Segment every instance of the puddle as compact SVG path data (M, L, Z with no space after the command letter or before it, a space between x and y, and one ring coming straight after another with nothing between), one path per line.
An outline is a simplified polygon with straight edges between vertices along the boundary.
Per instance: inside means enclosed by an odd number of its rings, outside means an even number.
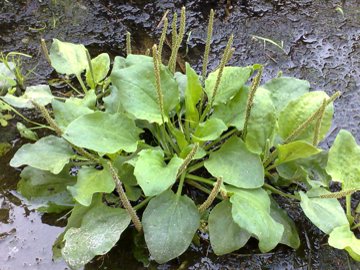
M161 33L156 27L166 10L179 11L184 4L187 8L187 34L191 36L181 50L181 55L197 69L201 70L202 56L208 15L211 8L217 10L210 61L211 68L218 65L227 38L232 32L235 36L234 45L236 51L230 64L245 65L256 63L265 63L264 80L275 76L282 69L283 74L309 80L313 88L324 90L330 95L339 89L343 94L336 104L335 124L327 142L332 141L340 128L347 128L360 142L360 26L360 5L357 0L251 0L231 1L230 14L225 1L167 1L74 0L3 0L0 4L0 52L18 51L30 54L34 58L24 61L24 68L36 67L35 73L29 75L28 84L44 83L54 75L39 50L39 39L43 38L49 41L53 38L86 45L93 56L105 51L113 55L123 55L125 50L124 38L126 31L132 32L134 51L143 52L155 42ZM258 254L255 242L237 252L230 255L218 257L212 253L206 238L202 239L200 248L193 246L177 260L161 266L151 265L150 269L339 269L360 269L360 265L349 259L346 253L328 247L324 235L310 224L298 210L297 205L285 204L299 228L302 245L297 252L282 246L267 254ZM56 237L62 230L64 223L59 216L43 216L29 209L13 195L18 177L18 172L8 166L12 152L0 159L0 270L27 269L47 269L60 270L67 269L65 262L51 262L51 246ZM120 244L130 237L130 231L109 254L87 265L84 269L143 269L142 265L133 259L129 246ZM10 142L16 149L25 142L18 139L14 121L6 128L0 128L0 142ZM283 45L282 49L254 39L253 35L271 39ZM342 7L343 14L339 11L338 6Z

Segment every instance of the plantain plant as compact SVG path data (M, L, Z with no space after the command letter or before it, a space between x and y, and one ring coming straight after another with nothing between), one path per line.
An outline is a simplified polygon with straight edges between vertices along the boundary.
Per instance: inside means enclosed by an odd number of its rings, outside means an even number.
M43 127L50 129L52 133L31 144L25 144L16 153L9 164L14 167L24 166L17 189L29 203L40 211L51 213L70 210L67 226L54 245L55 256L61 254L72 269L80 268L96 256L105 254L119 241L121 234L131 225L144 237L152 259L159 263L165 263L186 251L200 228L209 233L212 249L219 256L242 248L251 237L256 238L261 252L268 252L281 243L295 249L300 245L297 228L285 210L278 205L276 198L280 196L298 203L304 213L320 230L329 235L329 245L339 249L344 249L356 260L360 261L360 241L353 233L360 223L351 207L351 195L360 189L360 148L351 134L344 130L340 131L329 151L320 148L319 144L325 137L331 126L334 109L333 103L340 93L329 96L323 91L309 91L310 86L307 81L281 76L261 84L263 66L258 64L244 67L226 66L233 52L231 35L225 48L219 67L208 74L207 68L214 12L211 12L201 77L187 63L185 73L176 72L178 53L185 31L185 8L181 13L179 30L173 22L172 37L172 53L167 64L162 63L162 51L169 24L166 18L159 45L152 46L152 56L131 54L130 34L127 34L127 58L116 56L112 65L108 54L104 53L92 59L83 45L68 43L54 39L49 53L42 47L52 66L58 73L76 77L82 89L74 88L73 96L67 98L54 96L48 85L29 86L21 97L9 94L1 98L8 106L38 110L47 122ZM329 192L332 181L341 182L341 191ZM346 197L345 212L337 199ZM205 201L198 201L203 197L203 193L209 195Z

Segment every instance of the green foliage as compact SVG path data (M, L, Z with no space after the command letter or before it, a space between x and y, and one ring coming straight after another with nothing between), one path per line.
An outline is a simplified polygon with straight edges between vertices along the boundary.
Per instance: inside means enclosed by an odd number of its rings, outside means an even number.
M262 66L235 67L225 66L231 55L231 36L219 68L200 80L199 74L186 63L186 73L175 72L176 58L184 30L185 14L182 10L180 33L173 29L174 50L168 67L161 63L157 46L153 46L153 57L129 54L126 58L116 56L111 68L109 54L102 54L92 59L84 46L54 40L50 53L51 64L57 72L76 76L84 93L75 88L72 97L56 97L46 85L28 87L21 97L9 93L2 98L0 111L12 111L27 121L27 125L17 124L21 135L37 142L23 145L16 153L10 163L14 167L25 166L17 189L33 207L45 212L59 212L73 207L67 226L54 245L54 254L61 254L72 268L80 268L96 256L105 254L114 246L131 220L140 238L144 239L152 258L160 264L180 256L189 247L200 225L209 233L211 246L216 254L223 255L245 246L251 236L258 239L260 252L268 252L281 243L295 249L301 245L297 228L285 210L281 208L273 198L274 194L298 201L306 216L325 233L330 235L329 245L347 250L354 259L359 260L358 240L350 230L359 226L359 220L352 216L351 195L359 189L359 147L350 133L341 130L329 152L318 146L319 141L324 139L331 125L335 95L330 97L323 91L309 92L309 82L288 77L282 77L260 84ZM13 108L39 109L47 124L43 125L26 118ZM46 128L57 134L38 139L34 131L38 128ZM329 192L330 180L342 182L342 192ZM346 214L337 199L346 196ZM200 193L208 193L208 198L202 203ZM211 205L208 216L203 210ZM136 256L147 262L142 254Z

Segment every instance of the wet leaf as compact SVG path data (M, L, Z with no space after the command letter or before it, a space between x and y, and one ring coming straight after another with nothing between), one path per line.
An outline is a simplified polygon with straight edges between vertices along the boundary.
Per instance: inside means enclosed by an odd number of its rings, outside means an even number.
M220 136L223 132L227 130L227 127L222 120L214 118L213 118L199 124L195 131L193 135L193 140L199 142L203 142L208 141L215 140L220 137Z
M92 70L93 68L93 75L90 71L90 69L87 65L86 75L85 73L87 85L88 84L92 89L95 89L96 85L98 85L101 81L105 79L110 69L110 58L108 54L106 53L101 53L101 54L91 60ZM94 76L94 78L93 79L92 75Z
M144 229L145 239L151 255L159 263L163 263L175 258L182 254L189 246L196 231L200 224L200 215L193 201L186 196L177 197L170 189L151 200L148 205L143 214L142 222Z
M17 122L17 126L16 124L17 129L19 132L21 137L31 140L36 141L38 140L38 136L37 135L35 132L28 128L23 124L21 122Z
M251 235L245 230L239 227L234 221L232 217L231 208L231 204L228 200L224 200L218 204L211 210L208 221L209 230L210 238L211 245L216 255L221 255L229 253L239 249L245 245L249 239Z
M13 158L11 159L10 164L13 167L18 167L24 165L28 165L34 168L42 170L49 171L55 174L59 173L69 161L74 154L70 146L61 138L52 135L42 138L33 144L26 144L21 147L15 154Z
M264 183L264 170L259 156L249 151L243 141L237 137L233 137L225 142L218 151L211 153L209 158L204 165L207 170L215 177L222 177L224 182L241 188L254 188L261 187Z
M354 260L359 261L360 261L360 239L358 239L350 229L348 224L341 226L337 227L330 233L328 241L329 245L336 248L341 249L345 249Z
M186 120L189 124L192 127L196 127L199 121L199 115L198 110L196 106L197 104L200 100L202 92L202 87L200 82L199 77L197 74L191 67L187 62L186 64L186 72L187 82L185 92L185 114Z

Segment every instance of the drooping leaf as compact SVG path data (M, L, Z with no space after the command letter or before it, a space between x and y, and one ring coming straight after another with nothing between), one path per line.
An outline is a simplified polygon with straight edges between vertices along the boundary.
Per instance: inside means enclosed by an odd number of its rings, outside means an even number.
M170 189L151 200L144 212L142 220L146 243L153 258L159 263L163 263L175 258L183 253L189 246L196 231L200 224L200 215L193 201L186 196L177 197Z
M223 72L217 93L215 97L214 104L215 105L226 103L233 97L234 97L241 88L249 78L252 72L252 67L224 67ZM210 73L205 81L205 91L210 101L212 98L214 89L219 70L218 68L216 71Z
M187 62L186 65L186 73L187 81L185 93L185 113L186 121L191 125L189 126L194 127L198 124L199 120L199 115L198 110L196 106L197 104L200 100L202 92L202 87L200 82L199 77L197 74L191 67Z
M271 198L271 202L270 213L271 217L277 222L283 225L284 229L284 230L280 243L284 244L295 249L299 248L300 244L300 241L296 226L295 225L294 221L289 217L285 210L281 209L278 205L275 200Z
M130 119L125 115L121 113L112 114L98 111L93 113L84 115L78 118L69 124L64 133L64 138L77 146L89 149L102 153L115 153L120 150L124 150L128 152L132 152L136 150L139 138L138 137L141 130L137 128L133 120Z
M152 123L155 122L161 124L162 120L156 87L153 62L151 57L140 55L130 55L126 58L125 67L118 69L113 68L111 75L111 81L119 90L119 96L122 105L127 112L133 115L138 119L146 120ZM161 65L160 70L162 94L163 98L164 120L167 121L169 113L179 102L179 98L178 85L170 71L165 66Z
M54 97L51 93L50 87L47 85L37 85L35 86L31 86L27 87L23 95L19 97L15 96L11 94L7 94L1 98L6 102L12 106L18 108L30 108L28 109L34 108L32 101L33 101L41 105L45 106L50 103L53 99Z
M13 158L11 159L10 164L13 167L18 167L24 165L28 165L34 168L42 170L49 171L55 174L59 173L69 161L69 160L74 154L71 148L65 140L61 138L52 135L42 138L33 144L26 144L21 147L15 154Z
M351 133L345 130L340 130L332 146L329 151L328 162L326 168L327 173L332 176L333 181L337 181L342 183L342 187L344 190L348 189L359 188L360 190L360 166L359 162L360 158L360 146L356 143L355 139L351 134Z
M279 135L284 139L288 137L295 130L301 125L316 111L320 108L324 100L325 99L329 99L329 97L325 92L319 91L313 91L302 96L288 103L288 105L280 112L278 121L279 125ZM319 139L322 140L325 136L331 126L332 118L334 109L333 104L329 104L326 108L322 121L319 135ZM311 125L302 132L295 140L304 140L312 143L314 136L316 121L313 121Z
M178 170L183 162L184 161L176 156L174 156L167 165L164 160L164 154L162 150L158 149L147 149L141 151L135 165L134 173L136 177L138 183L144 192L145 196L153 196L161 193L167 189L175 183Z
M282 77L278 78L275 78L269 81L262 86L263 87L271 92L271 97L277 112L281 112L287 105L291 101L296 99L305 94L309 92L310 86L309 82L304 80L300 80L295 78L289 77Z
M80 228L70 228L64 235L65 244L62 250L62 255L67 263L73 268L77 269L83 266L96 256L106 254L116 243L119 239L122 233L128 226L130 222L130 217L125 209L113 208L103 205L99 205L86 213L82 220Z
M76 201L85 206L89 206L92 200L93 194L98 192L101 193L110 193L114 190L115 186L111 173L105 165L102 170L98 170L94 168L90 167L82 167L79 171L77 177L77 181L75 185L67 187Z
M227 130L227 127L222 120L214 118L212 118L198 125L193 135L193 140L199 142L203 142L208 141L215 140L220 137L220 136L223 132Z
M334 198L318 198L317 196L331 193L322 188L318 188L308 191L306 195L304 192L300 192L301 200L300 205L304 212L307 217L321 230L326 234L330 234L334 228L348 224L348 221L345 214L343 209L340 204L338 200Z
M224 182L241 188L256 188L261 187L264 183L264 170L259 156L249 151L246 147L245 143L240 139L236 137L232 137L222 145L219 150L210 154L210 158L205 163L205 167L214 177L222 177Z
M52 45L50 49L50 58L52 67L59 73L68 75L72 75L74 74L79 76L88 66L87 58L86 53L86 48L81 44L75 44L61 41L57 39L53 39Z
M17 129L19 132L21 137L31 140L36 141L38 140L38 136L37 135L35 132L28 128L23 124L21 122L17 122L17 126L16 124Z
M295 141L284 145L278 145L277 147L278 153L278 157L277 164L283 163L298 159L310 157L310 156L315 155L321 152L321 149L316 148L316 147L309 143L305 141Z
M67 165L59 174L55 175L47 171L39 170L28 166L23 169L21 173L21 179L18 183L17 188L18 192L28 200L28 207L36 208L38 211L50 213L58 213L70 208L73 207L74 203L73 198L66 188L69 185L75 184L76 178L70 175L69 168Z
M93 74L91 74L90 69L87 65L86 75L85 73L87 85L88 84L93 90L102 80L104 80L110 69L110 58L108 54L106 53L101 53L101 54L91 60L92 70L93 70Z
M270 214L270 198L264 189L242 190L239 189L231 196L230 201L232 205L232 215L233 219L239 226L257 237L259 241L259 249L263 252L267 252L272 249L281 241L284 230L283 225L275 221Z
M350 229L348 224L346 225L340 226L333 229L329 236L328 242L330 246L340 249L345 249L354 260L359 261L360 261L360 239L358 239Z
M213 208L209 216L208 222L210 238L211 245L216 255L220 255L227 254L239 249L245 245L249 239L251 235L245 230L239 227L234 221L232 217L231 208L231 204L228 200L224 200Z
M255 153L260 154L264 151L267 140L269 140L271 146L273 144L274 138L277 127L277 122L276 111L274 106L270 97L270 92L263 88L259 87L256 91L253 104L250 115L247 127L247 132L245 140L246 145L249 150Z

